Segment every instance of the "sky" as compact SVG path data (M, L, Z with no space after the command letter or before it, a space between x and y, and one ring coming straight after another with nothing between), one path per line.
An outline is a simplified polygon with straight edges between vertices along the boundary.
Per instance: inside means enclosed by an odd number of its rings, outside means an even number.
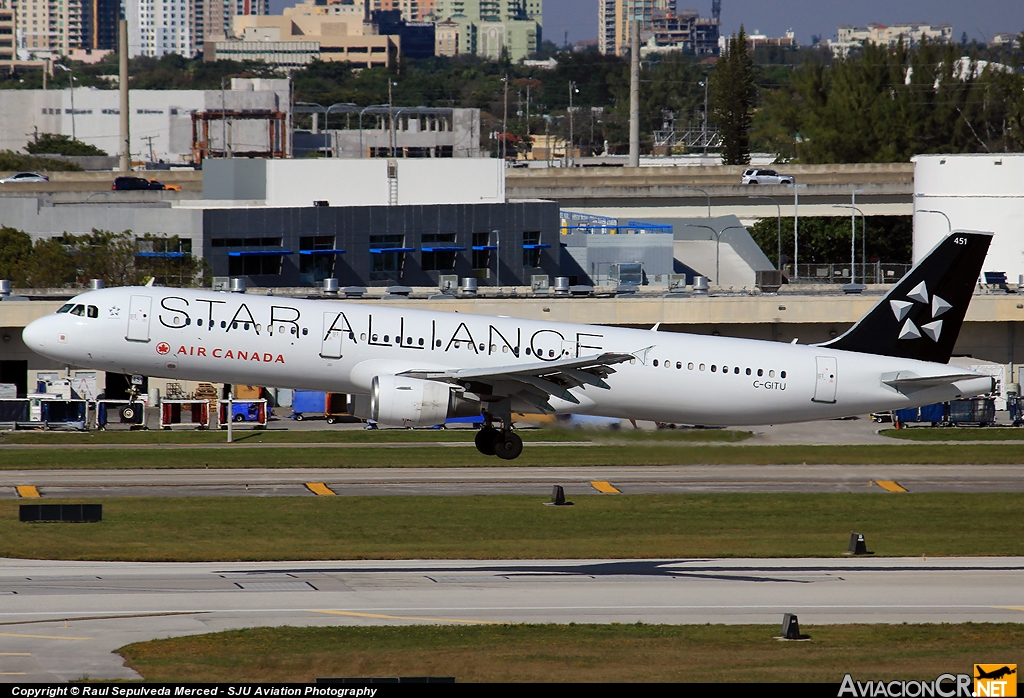
M864 25L868 23L894 24L902 22L952 23L957 38L966 30L969 38L984 41L997 33L1011 32L1015 34L1024 30L1024 3L1019 0L868 0L722 0L723 34L736 33L742 23L749 34L756 29L769 36L782 36L787 29L793 28L800 44L809 44L813 35L819 35L824 39L834 38L837 26L844 24ZM544 0L544 37L561 46L567 31L570 43L597 38L598 0ZM704 15L710 15L711 0L678 0L680 8L692 7ZM271 0L271 12L280 13L284 7L296 4L293 0Z

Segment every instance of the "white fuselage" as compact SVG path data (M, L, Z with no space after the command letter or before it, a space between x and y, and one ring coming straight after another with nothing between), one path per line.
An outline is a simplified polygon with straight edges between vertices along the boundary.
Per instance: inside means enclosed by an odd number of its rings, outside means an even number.
M24 329L24 339L30 349L65 364L108 371L178 379L367 394L374 376L417 370L506 367L613 352L632 354L636 359L615 365L606 390L594 387L571 389L580 405L553 397L549 403L559 412L704 425L744 425L807 421L922 405L990 391L991 379L982 376L904 393L882 381L899 371L932 377L953 373L948 365L774 342L376 306L363 302L308 300L185 289L138 287L89 291L69 302L95 308L95 317L64 312L39 319Z

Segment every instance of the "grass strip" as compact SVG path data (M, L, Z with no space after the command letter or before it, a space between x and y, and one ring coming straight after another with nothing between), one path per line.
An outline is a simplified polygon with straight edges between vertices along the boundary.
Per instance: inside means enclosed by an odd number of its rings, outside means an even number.
M813 639L809 642L785 643L774 640L778 627L758 625L544 625L258 628L129 644L117 650L130 666L150 681L255 682L310 682L318 677L411 676L455 676L458 682L840 682L846 672L860 680L933 680L943 672L973 674L973 664L983 659L1024 665L1024 624L1003 624L939 624L801 626Z
M964 448L952 448L944 444L907 444L847 446L722 446L637 442L629 444L604 444L584 447L572 446L528 446L514 462L481 455L471 445L449 448L414 446L395 448L368 447L248 448L129 449L105 448L75 449L11 449L2 451L0 470L24 469L167 468L250 468L330 467L343 468L392 467L598 466L663 465L784 465L817 464L866 465L927 464L1019 464L1024 462L1024 452L1015 444L973 444Z
M1007 427L959 427L955 428L931 427L914 427L912 428L888 429L880 431L882 435L897 439L916 441L1019 441L1024 440L1024 429Z
M476 429L388 429L366 430L362 429L294 431L288 430L258 430L240 429L233 432L233 440L238 443L350 443L473 442ZM188 430L176 431L155 430L137 431L120 431L66 432L11 432L0 434L0 444L120 445L125 444L225 444L227 434L223 431ZM709 429L644 431L644 430L525 429L517 431L524 441L579 441L738 442L751 438L751 432L728 429Z
M544 498L532 496L437 496L250 498L128 498L103 500L104 517L101 523L75 525L18 523L18 500L0 500L0 557L81 560L168 561L246 561L316 559L472 559L756 557L834 557L846 551L851 530L865 534L869 549L881 556L1024 555L1024 538L1015 524L1024 503L1024 493L915 493L907 494L753 494L589 496L576 498L575 507L543 507Z

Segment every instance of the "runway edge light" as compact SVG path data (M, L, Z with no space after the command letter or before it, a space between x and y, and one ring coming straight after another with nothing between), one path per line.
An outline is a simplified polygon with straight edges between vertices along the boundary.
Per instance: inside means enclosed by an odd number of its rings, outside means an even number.
M797 614L785 613L783 619L781 634L777 639L786 640L807 640L811 638L807 635L802 635L800 632Z
M863 534L856 532L851 532L847 555L870 555L874 553L868 551L866 547L866 541Z

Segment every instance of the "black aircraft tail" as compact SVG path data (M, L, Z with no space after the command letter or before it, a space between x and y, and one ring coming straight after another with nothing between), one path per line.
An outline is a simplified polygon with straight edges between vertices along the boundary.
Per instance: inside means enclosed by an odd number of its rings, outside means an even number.
M947 363L951 355L987 254L992 234L976 232L953 232L938 244L893 287L874 308L843 335L820 345L841 350L943 363Z

